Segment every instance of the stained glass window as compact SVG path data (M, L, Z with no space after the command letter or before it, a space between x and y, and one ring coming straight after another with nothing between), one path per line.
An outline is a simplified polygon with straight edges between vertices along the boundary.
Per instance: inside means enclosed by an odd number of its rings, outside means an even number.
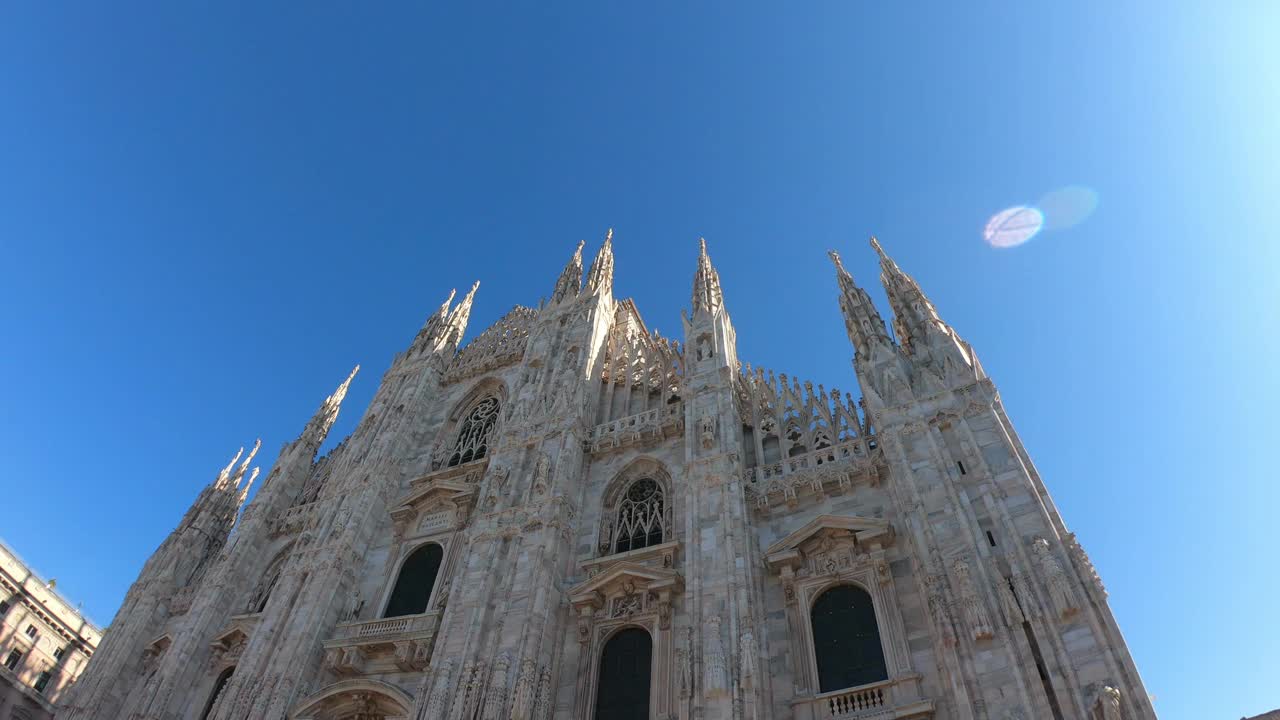
M666 505L663 491L656 481L649 479L640 479L628 487L620 504L616 532L615 552L625 552L663 543L666 526Z
M496 426L499 413L499 403L496 397L487 397L472 407L458 428L458 433L447 466L451 467L484 458L488 453L490 438Z

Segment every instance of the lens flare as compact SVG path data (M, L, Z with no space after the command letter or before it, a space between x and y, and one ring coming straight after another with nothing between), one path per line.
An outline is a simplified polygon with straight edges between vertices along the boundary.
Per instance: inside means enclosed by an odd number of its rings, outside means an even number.
M1044 225L1044 216L1038 208L1026 206L1016 206L1003 210L991 217L984 228L983 235L988 244L996 248L1010 248L1023 244L1035 236Z
M1044 215L1044 227L1045 231L1065 229L1081 223L1093 213L1098 203L1098 194L1090 188L1076 185L1064 187L1045 194L1036 205Z

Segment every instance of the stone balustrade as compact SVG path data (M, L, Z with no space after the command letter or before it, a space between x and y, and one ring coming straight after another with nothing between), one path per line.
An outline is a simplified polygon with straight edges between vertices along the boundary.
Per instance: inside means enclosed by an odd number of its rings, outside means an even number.
M761 464L745 469L742 476L745 494L761 508L769 507L772 499L779 499L790 505L797 503L800 492L811 491L820 497L829 490L848 491L856 474L865 474L873 485L879 481L875 458L877 448L874 439L859 438L794 456L777 462Z
M818 696L821 713L818 717L836 719L868 717L877 714L885 709L887 688L893 683L888 680L853 688L823 694Z
M439 617L438 611L400 617L341 623L335 628L334 640L354 640L421 632L432 630Z
M660 439L682 432L684 423L683 403L677 402L660 408L656 408L599 424L591 430L585 442L585 451L593 453L634 444L650 439Z
M821 720L867 720L919 718L932 718L935 711L934 700L919 697L918 676L907 676L897 679L888 679L855 687L820 694L792 702L798 717L806 716Z
M440 612L435 611L414 615L339 623L335 628L333 636L323 644L326 650L326 665L337 674L356 675L391 670L391 665L403 671L415 671L425 667L440 619Z

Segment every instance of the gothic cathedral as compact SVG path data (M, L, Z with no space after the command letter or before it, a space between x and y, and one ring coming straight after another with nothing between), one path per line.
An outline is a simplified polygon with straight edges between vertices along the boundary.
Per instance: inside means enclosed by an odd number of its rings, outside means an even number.
M451 295L392 364L356 430L324 457L317 457L352 378L326 399L247 504L253 454L222 469L146 564L84 673L58 709L61 720L730 720L894 718L953 720L1147 720L1156 716L1089 558L1063 522L972 348L941 317L921 289L873 240L893 316L893 333L834 253L836 280L862 398L742 364L719 277L702 245L682 344L648 331L633 301L614 298L612 238L606 238L584 279L581 243L540 308L519 307L461 347L476 287L454 308Z

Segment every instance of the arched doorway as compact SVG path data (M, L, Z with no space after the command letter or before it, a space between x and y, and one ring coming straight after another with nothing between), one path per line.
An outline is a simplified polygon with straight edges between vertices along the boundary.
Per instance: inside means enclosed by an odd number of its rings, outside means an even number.
M383 615L386 618L425 613L427 608L443 557L443 551L440 545L431 543L422 546L413 551L401 566L399 574Z
M812 631L819 682L819 692L828 692L877 682L888 678L887 670L872 598L864 589L853 585L838 585L823 592L814 603L811 612Z
M652 641L648 632L639 628L626 628L613 635L605 645L601 654L594 720L648 720L649 716L652 651Z

